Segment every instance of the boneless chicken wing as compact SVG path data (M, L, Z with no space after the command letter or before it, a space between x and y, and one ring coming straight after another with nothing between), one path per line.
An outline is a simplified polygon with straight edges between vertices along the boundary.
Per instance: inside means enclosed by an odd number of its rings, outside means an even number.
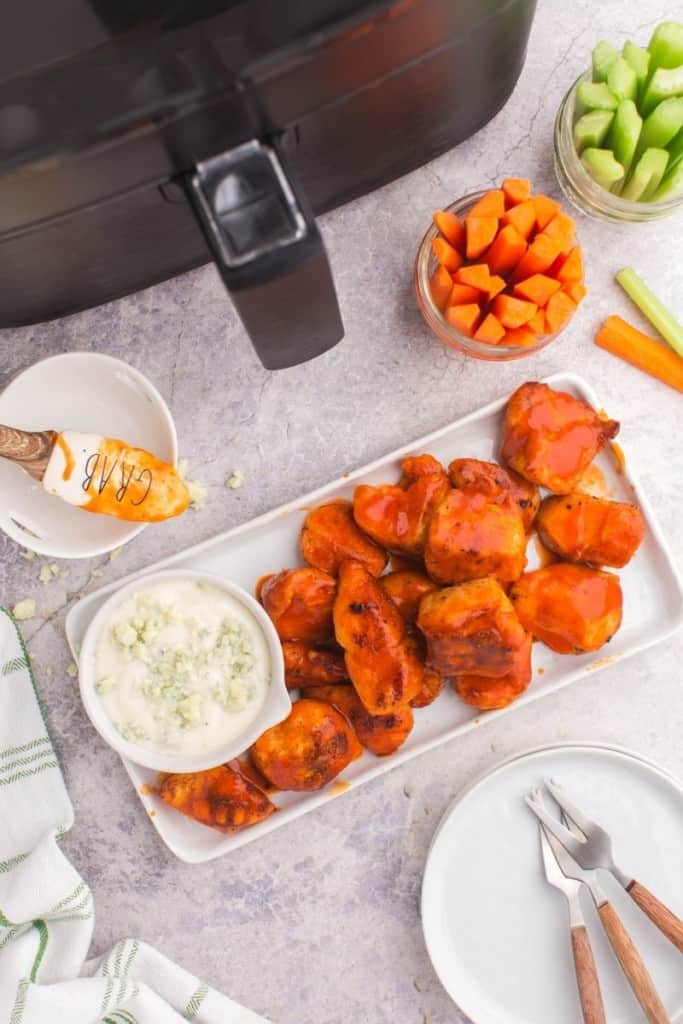
M328 703L312 699L302 699L294 703L287 719L263 733L252 747L252 758L259 772L279 789L301 791L318 790L342 772L352 760L360 756L362 750L354 731L346 717Z
M320 506L310 511L306 517L301 531L300 544L303 559L311 565L336 577L342 560L353 558L363 563L373 576L378 576L384 571L387 561L386 552L365 535L355 522L352 503L348 501L338 500Z
M274 624L281 640L302 640L314 642L323 642L333 638L332 612L336 593L336 580L326 572L313 568L288 569L267 578L259 585L257 595Z
M317 687L311 694L317 699L330 702L349 719L361 744L377 756L386 756L396 751L405 741L413 727L413 714L410 706L405 705L396 707L393 711L382 715L372 715L367 712L353 687L343 686Z
M504 417L501 455L504 462L527 480L559 494L566 494L576 489L586 469L601 449L618 434L619 424L615 421L602 417L587 403L567 393L556 391L542 383L530 382L521 386L511 397L507 404Z
M451 584L494 575L500 582L507 583L519 578L526 564L526 537L519 509L512 503L497 504L490 501L480 491L452 490L439 506L430 520L425 553L425 565L430 576L440 583Z
M520 651L528 642L527 635L502 587L494 578L471 581L427 595L422 601L418 617L418 626L426 639L428 647L428 663L444 677L470 675L498 678L519 670Z
M263 791L240 770L237 761L207 770L198 772L172 774L165 777L158 790L160 796L166 803L187 816L222 832L229 833L238 831L265 819L277 809Z
M505 675L495 678L473 674L469 674L455 677L453 681L453 689L464 702L481 710L490 710L507 706L526 690L532 678L531 659L531 637L528 633L521 645L514 651L511 668Z
M417 571L403 570L389 573L381 577L379 581L384 592L389 596L400 612L409 627L415 627L420 603L425 595L438 589L437 585L424 574Z
M622 610L622 593L618 577L611 573L574 564L558 562L524 575L511 589L510 598L523 625L533 636L560 654L576 654L597 650L610 640L621 624Z
M562 496L552 496L543 501L538 518L537 527L540 538L546 547L564 559L614 567L622 567L630 561L643 539L645 528L643 516L635 505L608 500L582 493L573 493Z
M342 564L339 577L338 594L334 608L334 622L336 638L344 649L347 669L352 682L366 710L373 715L390 713L399 705L405 705L419 692L421 685L421 665L409 638L405 620L393 602L361 563L350 560Z
M337 684L349 680L342 652L324 648L302 641L283 641L282 646L285 670L285 681L288 689L297 689L305 687Z
M427 528L432 513L449 489L448 478L441 464L429 454L402 459L402 475L398 485L361 485L356 488L353 501L354 517L359 527L379 544L391 551L417 556L423 552Z
M540 500L538 488L511 470L507 470L495 463L468 458L459 458L451 462L448 468L449 477L453 487L464 490L474 490L485 495L489 501L499 504L511 502L519 509L523 522L525 531L529 530L538 511Z

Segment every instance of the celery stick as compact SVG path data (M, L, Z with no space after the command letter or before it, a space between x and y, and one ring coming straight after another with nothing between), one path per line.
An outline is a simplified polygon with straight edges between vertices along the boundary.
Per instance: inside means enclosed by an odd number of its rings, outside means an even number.
M616 59L618 55L616 50L609 42L602 40L594 48L592 52L592 74L593 82L603 82L607 80L607 76L610 66Z
M579 113L597 109L615 111L618 105L617 98L605 83L597 83L581 82L577 88L577 109Z
M639 152L643 152L649 148L664 148L675 138L683 127L683 97L675 97L662 101L644 121L639 144Z
M626 267L616 274L617 281L636 305L668 343L679 355L683 356L683 326L654 294L632 268Z
M683 127L672 141L668 144L667 148L669 152L669 162L667 169L666 176L668 177L673 170L683 161Z
M683 195L683 160L679 160L676 166L668 169L661 183L650 199L654 202L661 200L673 199L679 196Z
M627 41L624 45L622 55L636 73L639 92L647 78L650 59L650 55L648 51L642 48L631 41Z
M583 115L576 121L573 131L574 144L578 154L588 147L600 147L606 138L615 115L611 111L594 110Z
M657 69L645 89L641 104L641 111L644 117L651 113L662 101L672 97L677 97L683 95L683 65L676 68L668 69Z
M636 73L627 61L622 57L618 57L612 64L609 69L607 79L607 84L612 93L620 100L626 99L635 100L637 93L637 78Z
M683 64L683 24L672 22L663 22L655 30L648 46L650 54L650 72L660 67L667 68L673 68Z
M616 159L623 167L627 176L635 154L643 123L635 104L632 100L624 100L619 105L610 130L608 143L613 152Z
M644 201L655 193L666 171L669 155L667 149L648 148L638 160L630 178L624 186L621 192L622 197L634 201Z
M596 148L588 148L582 154L581 161L587 171L598 185L609 191L616 187L624 180L624 167L616 161L611 150Z

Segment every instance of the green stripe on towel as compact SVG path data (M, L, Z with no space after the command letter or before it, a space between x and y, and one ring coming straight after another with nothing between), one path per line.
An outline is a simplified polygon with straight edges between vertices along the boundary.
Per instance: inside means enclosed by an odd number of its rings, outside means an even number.
M39 919L33 922L34 928L38 931L39 937L39 945L30 974L30 979L33 983L36 979L37 973L44 956L48 940L48 930L44 921Z
M12 674L15 672L29 668L29 664L26 656L16 657L6 662L0 669L0 675L5 676Z
M202 982L197 989L189 1001L183 1014L187 1020L191 1020L196 1016L199 1011L201 1004L208 993L209 989L207 984Z
M23 753L42 745L50 745L50 740L47 735L35 739L20 746L10 747L0 752L0 761L4 760L13 755Z
M0 778L0 786L9 785L21 779L30 777L39 774L46 769L59 767L55 759L42 763L32 769L29 769L18 772L11 776Z

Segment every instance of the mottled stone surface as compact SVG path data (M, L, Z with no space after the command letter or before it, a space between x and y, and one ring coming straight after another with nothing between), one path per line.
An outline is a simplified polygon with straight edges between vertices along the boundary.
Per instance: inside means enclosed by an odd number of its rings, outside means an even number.
M681 636L430 753L227 858L197 868L178 862L155 836L116 756L96 737L81 708L64 638L64 614L76 598L103 583L90 572L101 567L108 581L303 493L508 391L523 380L566 369L579 370L597 388L611 414L623 420L623 444L657 510L679 565L683 565L680 518L683 499L681 396L593 347L597 324L612 311L642 321L613 282L613 273L627 261L640 269L682 316L683 220L679 217L651 225L611 226L579 217L590 297L560 341L533 359L499 366L469 361L441 347L426 330L415 307L410 284L413 254L433 209L474 188L493 184L506 174L529 175L542 190L558 195L552 167L552 125L558 103L599 37L646 39L657 20L682 14L679 1L652 0L626 5L615 0L540 0L525 70L507 107L474 138L420 170L322 219L348 333L342 345L310 364L272 375L261 368L212 268L206 268L111 305L55 323L0 333L0 386L38 358L76 348L111 353L148 373L170 404L191 472L209 485L206 509L142 534L111 564L107 558L69 564L70 576L43 586L37 580L39 561L26 562L11 541L0 536L0 596L6 605L28 595L37 598L37 615L24 628L75 808L76 823L64 846L94 889L96 907L95 952L126 935L141 936L225 991L282 1024L419 1024L463 1021L435 978L425 951L417 909L427 845L448 802L473 776L510 754L552 740L605 740L637 749L682 775ZM227 490L224 480L236 466L246 474L242 490Z

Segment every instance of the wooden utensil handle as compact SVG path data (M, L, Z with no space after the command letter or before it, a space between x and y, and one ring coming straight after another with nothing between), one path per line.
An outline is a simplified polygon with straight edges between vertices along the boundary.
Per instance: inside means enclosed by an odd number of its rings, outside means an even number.
M634 879L626 889L629 894L635 902L667 938L677 947L679 951L683 952L683 921L643 885Z
M590 942L585 925L579 925L572 928L571 933L573 954L584 1024L605 1024L605 1015L599 979Z
M635 995L643 1010L647 1019L650 1024L671 1024L670 1019L644 963L623 924L612 905L607 900L597 909L611 945Z
M39 432L30 432L6 426L0 424L0 457L7 458L17 463L38 481L42 480L53 447L58 433L51 430Z

